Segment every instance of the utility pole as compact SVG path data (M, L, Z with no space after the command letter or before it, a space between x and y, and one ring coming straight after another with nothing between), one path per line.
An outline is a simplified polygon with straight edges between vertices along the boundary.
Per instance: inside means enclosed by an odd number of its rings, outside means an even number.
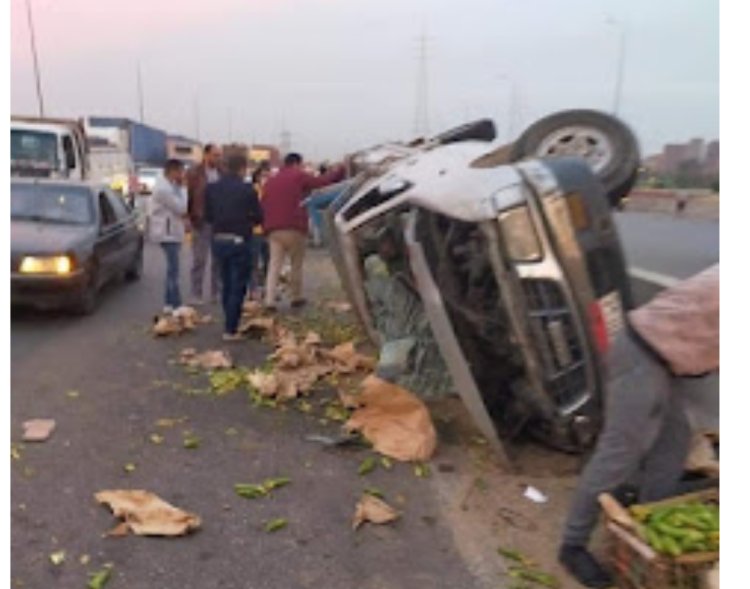
M626 25L608 16L606 23L619 29L618 56L617 54L616 74L613 103L613 113L616 117L619 114L622 94L624 71L626 52Z
M232 109L228 107L227 111L228 119L228 133L229 143L231 144L233 140L232 118Z
M195 131L196 139L200 142L200 115L199 106L198 93L196 92L194 96L194 115Z
M137 61L137 85L138 99L139 111L140 123L143 124L144 122L144 103L143 90L141 70L140 61Z
M38 102L39 116L44 118L44 105L38 57L36 46L35 34L33 18L31 4L31 0L26 0L27 15L30 34L30 42L32 55L33 59L35 80L37 97Z
M419 47L415 110L414 128L414 132L417 137L426 136L429 132L429 95L428 72L427 36L423 27L423 31L419 39Z

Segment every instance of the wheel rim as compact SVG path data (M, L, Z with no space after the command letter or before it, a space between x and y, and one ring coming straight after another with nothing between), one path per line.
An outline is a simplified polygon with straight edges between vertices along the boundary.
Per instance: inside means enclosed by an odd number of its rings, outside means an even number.
M542 140L535 154L539 157L576 156L584 158L595 173L600 173L609 165L613 158L614 148L610 139L607 135L594 127L584 126L569 126L557 130L550 134Z

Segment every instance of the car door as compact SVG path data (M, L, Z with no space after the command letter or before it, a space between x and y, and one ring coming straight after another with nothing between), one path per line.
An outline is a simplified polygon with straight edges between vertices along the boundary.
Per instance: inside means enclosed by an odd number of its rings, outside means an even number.
M98 276L97 277L100 286L111 279L118 272L120 255L119 248L119 240L121 231L118 225L117 216L105 189L101 187L97 192L97 200L99 219L99 233L95 249Z
M129 269L140 247L140 241L135 216L133 212L123 199L110 190L105 190L108 200L114 212L116 219L116 228L115 226L117 251L116 263L119 271L123 271Z

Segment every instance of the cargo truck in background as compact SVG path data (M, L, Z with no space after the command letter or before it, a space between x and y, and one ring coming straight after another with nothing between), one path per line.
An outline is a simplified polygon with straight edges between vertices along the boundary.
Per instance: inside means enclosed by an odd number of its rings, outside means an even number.
M84 127L80 121L69 119L61 119L11 116L11 176L81 180L90 178L87 141Z
M162 130L121 117L87 117L84 123L87 136L93 141L103 141L128 153L136 169L142 166L162 166L167 158L167 134Z

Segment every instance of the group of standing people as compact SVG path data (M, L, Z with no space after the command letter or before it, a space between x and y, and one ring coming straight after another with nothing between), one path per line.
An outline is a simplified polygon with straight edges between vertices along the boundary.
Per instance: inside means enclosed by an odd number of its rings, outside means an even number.
M215 303L220 297L225 316L224 339L230 341L240 339L238 328L243 302L248 295L252 296L264 284L264 306L268 312L276 312L278 287L285 260L290 262L291 307L298 308L307 304L303 294L303 270L309 221L304 202L311 191L342 180L345 175L345 166L339 166L317 176L305 171L301 154L288 153L281 169L274 174L266 162L253 171L252 182L246 182L249 165L246 156L233 153L224 158L220 147L210 144L205 146L202 162L186 172L179 160L168 160L154 188L150 225L150 236L164 249L167 268L165 282L165 313L183 305L179 285L181 247L188 229L192 239L192 265L190 273L192 304L201 305L206 302L204 295L205 275L210 272L210 300Z

